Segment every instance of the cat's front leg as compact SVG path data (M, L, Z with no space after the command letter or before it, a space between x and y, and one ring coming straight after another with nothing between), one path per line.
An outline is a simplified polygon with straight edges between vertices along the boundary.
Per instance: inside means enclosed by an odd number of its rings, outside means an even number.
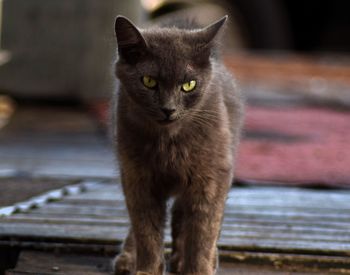
M171 256L169 260L169 270L171 274L177 274L181 272L183 264L183 257L182 257L184 249L184 240L183 236L186 229L186 225L184 223L184 211L183 206L180 200L175 200L172 209L171 231L172 237L172 249Z
M132 226L135 243L136 253L136 274L141 274L162 275L164 271L163 240L164 228L165 224L166 206L165 199L161 198L150 191L151 184L147 185L146 181L140 181L139 186L135 181L129 184L127 188L124 188L125 196Z
M181 200L175 200L172 210L172 219L171 223L172 231L172 251L171 256L169 260L169 268L170 274L180 274L183 269L184 259L185 239L187 228L185 216L184 213L187 211L184 208L185 205L181 203ZM218 267L218 249L215 249L215 256L213 259L212 266L215 271Z
M216 245L220 230L224 209L225 202L229 186L230 176L214 182L209 179L206 181L193 182L185 198L183 198L184 209L186 209L184 216L184 221L186 228L183 237L184 238L183 267L181 274L190 275L211 275L215 274L217 266L217 249ZM227 184L223 184L226 180Z

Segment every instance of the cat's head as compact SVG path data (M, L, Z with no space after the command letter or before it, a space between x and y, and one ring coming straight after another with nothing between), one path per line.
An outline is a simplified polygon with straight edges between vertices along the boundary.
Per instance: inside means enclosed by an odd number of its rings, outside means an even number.
M143 115L160 124L170 124L194 113L205 99L212 74L211 58L215 37L227 19L226 16L206 27L201 29L181 29L173 27L169 28L155 28L140 30L125 17L117 16L115 28L118 45L118 59L116 67L116 73L123 91L127 93L130 99L137 104Z

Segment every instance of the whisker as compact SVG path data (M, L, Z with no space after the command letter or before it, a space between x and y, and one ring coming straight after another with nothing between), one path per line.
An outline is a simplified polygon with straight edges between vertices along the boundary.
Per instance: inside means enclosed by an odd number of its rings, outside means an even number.
M199 125L203 126L207 126L208 127L213 126L213 122L216 122L212 120L209 120L201 116L196 115L192 114L188 117L191 118L192 122Z
M219 117L216 115L204 113L194 112L195 113L191 113L195 116L200 117L205 119L209 119L214 121L219 120Z

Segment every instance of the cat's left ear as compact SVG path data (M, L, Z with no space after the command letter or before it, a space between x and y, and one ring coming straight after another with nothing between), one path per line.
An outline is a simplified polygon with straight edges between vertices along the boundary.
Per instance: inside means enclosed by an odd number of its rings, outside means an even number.
M216 45L215 41L216 39L215 38L225 23L228 17L227 15L222 18L206 27L194 33L194 37L195 41L193 41L195 46L194 51L194 60L199 64L204 64L208 62L212 52L215 52Z
M117 39L118 49L119 56L127 62L130 63L136 63L137 61L144 53L147 47L146 42L140 32L137 28L130 20L123 16L117 16L115 23L115 31Z
M228 16L227 15L209 25L203 29L197 32L196 36L197 42L197 43L202 44L204 46L211 43L214 39L227 20Z

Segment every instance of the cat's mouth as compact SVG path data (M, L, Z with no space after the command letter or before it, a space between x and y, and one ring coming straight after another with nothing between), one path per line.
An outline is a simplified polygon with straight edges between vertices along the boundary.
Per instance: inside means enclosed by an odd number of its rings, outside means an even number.
M157 120L157 122L161 125L169 125L177 121L177 120L175 117L174 119L166 118L167 119Z

